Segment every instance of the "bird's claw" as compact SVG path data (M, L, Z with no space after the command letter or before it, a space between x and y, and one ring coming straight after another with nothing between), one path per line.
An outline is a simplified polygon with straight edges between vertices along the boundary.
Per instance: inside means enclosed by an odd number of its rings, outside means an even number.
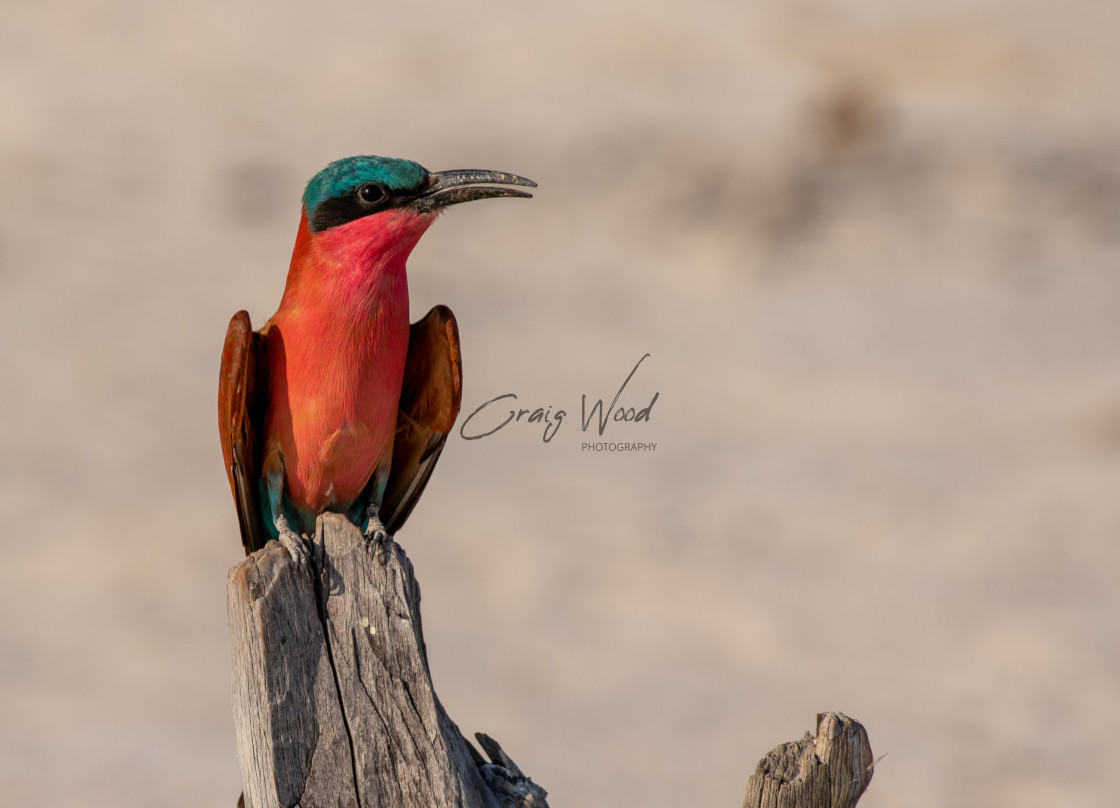
M279 541L287 550L296 566L302 568L310 564L310 554L303 538L291 531L280 534Z
M290 529L286 516L281 516L276 518L276 525L279 535L279 542L288 552L297 567L304 568L310 564L310 556L305 539Z
M371 505L367 512L368 516L368 523L364 532L368 548L373 552L376 559L383 563L387 545L393 540L392 534L388 532L380 519L376 508Z

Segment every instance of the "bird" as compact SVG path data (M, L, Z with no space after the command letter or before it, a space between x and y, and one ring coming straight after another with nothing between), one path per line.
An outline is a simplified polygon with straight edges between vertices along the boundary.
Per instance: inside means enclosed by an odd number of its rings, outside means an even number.
M219 372L218 417L222 453L247 556L275 538L299 564L310 558L301 534L313 531L317 516L326 511L341 512L362 529L368 542L386 542L407 519L430 478L461 405L462 373L458 327L450 308L439 305L410 327L406 262L413 248L441 211L454 204L494 197L532 197L523 187L537 187L534 181L506 172L473 169L432 172L410 160L361 154L332 162L312 177L304 189L299 224L284 291L278 309L259 331L254 331L247 311L234 313L227 330Z

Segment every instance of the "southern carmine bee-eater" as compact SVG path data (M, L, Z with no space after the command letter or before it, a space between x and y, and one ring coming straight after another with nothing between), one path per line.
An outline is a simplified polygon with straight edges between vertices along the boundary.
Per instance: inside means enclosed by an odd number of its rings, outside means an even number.
M410 252L441 210L456 203L492 197L530 197L530 193L506 186L536 186L531 180L503 172L476 170L430 172L413 161L361 155L333 162L312 178L304 191L301 219L280 307L259 332L253 332L248 312L238 311L229 324L222 356L219 386L219 424L222 450L247 554L276 537L300 563L308 558L300 533L313 530L316 516L325 511L342 512L364 529L367 539L381 541L401 527L426 484L460 408L461 368L457 324L449 308L438 306L410 328L406 265Z

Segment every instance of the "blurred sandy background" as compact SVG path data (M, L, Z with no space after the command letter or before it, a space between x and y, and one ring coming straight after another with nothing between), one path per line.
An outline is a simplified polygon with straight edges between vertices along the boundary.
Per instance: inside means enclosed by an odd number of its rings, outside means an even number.
M492 733L561 806L737 806L755 761L772 746L809 730L816 710L843 710L866 723L880 764L864 806L1113 806L1120 784L1113 743L1120 702L1120 105L1116 105L1120 5L1108 2L912 2L630 3L218 3L7 2L0 25L0 408L0 501L4 522L0 585L0 786L5 804L47 806L232 806L240 786L232 734L224 581L241 552L214 426L217 364L228 316L245 306L260 325L279 302L305 180L331 159L360 152L412 157L432 169L479 167L516 171L541 183L533 202L495 200L452 209L422 241L410 264L414 316L443 301L458 313L466 360L465 409L505 392L570 413L554 441L513 426L483 441L451 440L424 500L400 538L417 566L435 686L462 730ZM630 389L637 404L660 392L650 425L611 428L607 436L658 441L652 455L581 453L579 396L609 396L646 351Z

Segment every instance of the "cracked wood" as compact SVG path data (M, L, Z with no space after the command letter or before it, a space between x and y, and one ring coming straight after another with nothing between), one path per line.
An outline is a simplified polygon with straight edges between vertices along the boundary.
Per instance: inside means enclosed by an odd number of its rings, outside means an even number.
M373 552L359 530L339 515L326 514L319 518L312 548L312 570L297 568L284 548L272 542L230 571L227 594L234 661L234 716L247 805L256 808L421 808L502 808L503 803L486 784L466 742L434 694L428 669L419 611L420 595L411 564L400 547L391 541Z

